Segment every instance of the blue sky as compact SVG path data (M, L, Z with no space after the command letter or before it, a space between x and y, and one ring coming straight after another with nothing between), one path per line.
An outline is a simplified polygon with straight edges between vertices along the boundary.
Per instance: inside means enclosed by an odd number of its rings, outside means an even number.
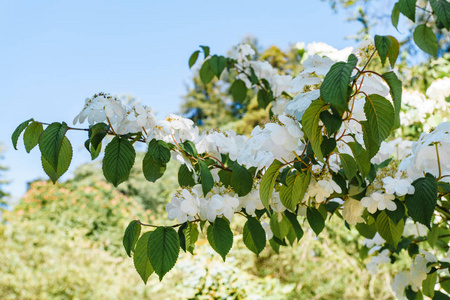
M345 22L346 14L342 11L335 14L326 2L315 1L231 1L71 1L0 1L0 89L2 93L0 116L1 123L0 140L6 147L2 163L10 168L5 176L12 181L6 188L16 197L23 195L26 189L26 182L46 175L41 168L39 151L35 148L30 155L26 153L20 140L18 152L12 148L10 137L16 126L30 117L43 122L66 121L70 126L74 117L82 108L85 98L101 91L119 95L124 94L132 95L158 111L159 118L178 110L185 87L193 76L187 65L189 55L201 45L209 45L213 53L223 54L247 35L257 37L262 46L276 45L282 48L300 42L322 41L340 49L349 46L355 46L355 42L343 39L359 29L358 24ZM81 146L86 137L82 132L68 132L74 148L74 158L67 177L76 166L89 160L88 154Z

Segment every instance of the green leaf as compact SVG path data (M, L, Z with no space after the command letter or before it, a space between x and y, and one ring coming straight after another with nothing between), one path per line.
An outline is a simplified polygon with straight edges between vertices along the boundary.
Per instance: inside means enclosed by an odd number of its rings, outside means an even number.
M449 296L446 294L440 291L435 291L434 294L433 300L449 300L450 298L450 296ZM442 288L442 284L441 282L441 286Z
M233 234L227 221L221 218L217 218L207 229L207 238L211 246L223 259L225 262L226 256L232 247L233 241Z
M158 227L150 236L148 240L148 256L151 264L156 274L158 274L160 281L166 273L172 269L176 262L179 254L180 244L177 232L171 227Z
M185 238L185 249L192 254L199 234L198 227L196 223L189 223L187 227L183 231Z
M399 0L397 4L398 6L399 11L413 22L415 22L415 18L416 4L417 0Z
M274 100L273 98L273 94L271 90L269 91L265 91L267 90L260 89L257 94L257 101L259 106L264 109Z
M116 136L105 148L105 154L103 160L103 173L106 179L116 186L127 179L129 175L135 160L136 154L135 150L132 145L127 139Z
M189 68L193 68L192 67L196 62L198 58L200 51L198 50L193 52L189 59Z
M211 68L210 61L211 60L206 60L203 64L200 70L200 73L199 73L201 81L206 85L207 84L211 82L215 75Z
M258 256L261 251L265 248L266 242L266 238L265 231L260 223L256 218L249 216L247 221L244 226L243 231L243 240L246 247Z
M432 29L425 24L421 24L416 27L414 31L413 36L414 41L419 48L428 54L434 57L437 57L438 47L437 39Z
M325 110L327 111L322 111L320 114L320 119L324 124L326 128L328 136L330 136L339 130L342 124L342 120L340 115L338 114L331 114L329 111Z
M399 127L400 125L400 121L399 114L401 109L402 87L402 83L398 78L395 73L391 71L391 72L384 73L382 76L389 86L390 90L390 94L393 100L394 106L395 117L394 124L394 129Z
M253 184L253 178L251 173L245 168L236 163L234 163L231 174L230 183L233 189L238 195L240 197L242 197L246 195L251 191Z
M308 207L307 210L307 218L308 222L313 230L317 236L321 233L325 226L325 221L322 215L317 209L312 207Z
M375 40L374 38L376 48L380 58L383 66L384 66L390 47L391 49L392 43L391 39L387 36L383 36L375 35Z
M369 156L369 159L376 155L380 147L381 142L379 142L375 132L371 131L371 123L370 125L368 121L361 121L361 126L363 133L364 142L367 152Z
M165 164L169 162L171 157L170 150L170 149L167 143L161 140L158 140L155 139L151 140L148 146L148 152L153 158L153 159L158 161L162 164Z
M323 156L326 157L332 152L335 150L336 146L336 140L333 138L328 138L327 136L323 136L323 140L321 144L321 151Z
M200 49L201 47L204 53L204 57L205 59L209 56L210 52L210 48L207 46L200 45Z
M133 258L135 268L138 273L146 285L146 283L149 277L154 271L150 261L148 253L149 253L148 249L149 239L153 232L145 232L137 242Z
M372 239L375 236L376 232L375 223L374 223L370 225L363 223L357 223L355 227L360 234L364 237L368 239Z
M389 59L391 67L393 68L395 64L399 54L399 50L400 46L398 41L394 37L389 35L390 36L386 36L391 40L391 47L390 47L387 55Z
M359 143L355 141L356 142L349 142L348 145L351 149L352 150L353 156L356 160L356 163L360 172L362 177L365 178L370 171L371 167L370 158L369 159L369 154Z
M429 297L432 298L434 297L434 293L435 293L434 289L437 279L437 272L433 272L433 273L427 275L426 279L422 282L422 291L424 295Z
M27 152L28 153L38 144L40 135L43 131L43 125L40 123L36 122L32 122L26 129L24 133L24 145Z
M193 177L194 173L189 170L187 166L183 164L183 165L180 166L178 173L178 182L181 188L182 187L193 187L195 184L194 178Z
M320 88L320 95L323 100L339 110L340 112L344 111L348 111L348 90L349 84L351 80L351 74L357 63L357 58L352 53L348 58L348 62L338 62L333 65L330 70L326 75L322 84Z
M315 155L316 155L317 159L323 162L323 156L321 146L323 138L322 133L322 126L319 126L321 112L328 110L328 106L322 99L318 99L314 100L305 112L302 119L303 130L310 142Z
M397 224L388 217L385 211L382 211L377 217L375 224L377 230L381 237L385 239L387 243L388 243L396 248L401 239L404 227L404 219L400 220Z
M393 26L398 30L398 26L399 18L400 11L398 7L398 3L395 3L395 4L392 11L391 16L391 21Z
M226 60L225 57L221 56L213 55L210 60L210 65L213 72L217 77L219 79L221 74L225 68L226 64Z
M67 171L70 165L73 153L71 144L67 137L64 137L61 148L58 155L58 163L57 168L55 171L47 160L42 156L41 157L42 166L45 172L49 177L52 181L54 183Z
M427 236L427 241L430 246L433 247L435 246L438 239L439 233L439 227L437 224L433 224L433 225L430 231L428 231Z
M194 157L197 157L198 155L198 153L194 143L191 141L187 140L183 142L184 150L190 155ZM169 160L170 158L170 151L169 153Z
M428 172L425 177L416 179L412 184L415 189L414 195L406 195L405 200L406 207L407 207L409 216L415 221L420 223L430 228L431 219L437 203L436 196L437 198L437 182L435 177Z
M304 233L304 232L301 226L298 221L297 216L297 215L288 211L284 211L285 215L290 222L294 230L298 241L303 237Z
M214 185L214 180L210 171L207 165L204 161L200 160L198 161L200 168L200 177L204 196L206 196L209 191L211 190Z
M166 169L166 164L161 162L160 160L155 160L150 153L151 152L147 152L143 160L143 172L144 176L147 180L151 182L155 182L164 175L164 173Z
M347 180L351 181L356 174L357 172L357 164L353 157L348 154L343 153L339 153L339 155L341 159L341 164L344 170Z
M272 214L270 221L270 227L273 233L273 235L281 240L287 235L289 231L292 226L288 219L282 214L281 215L281 220L279 220L279 216L280 214L276 212Z
M375 138L379 144L386 139L389 135L392 129L394 124L395 114L394 109L392 105L388 100L383 97L376 94L373 94L366 97L366 101L364 106L364 110L370 130Z
M89 133L90 143L93 149L97 150L101 144L103 139L107 134L110 128L110 126L104 123L98 123L94 125L89 129Z
M30 119L23 122L16 128L11 137L13 146L15 150L19 150L17 148L17 142L19 137L23 130L25 130L28 126L31 121L33 121L33 119Z
M56 122L51 124L44 130L40 136L39 141L39 147L42 155L54 170L58 170L57 169L59 154L65 134L67 130L67 124L63 122L64 123L58 123Z
M238 79L233 82L230 88L230 91L234 101L240 103L244 102L247 96L247 88L243 80Z
M396 208L394 211L386 210L386 213L390 219L395 223L393 224L398 224L398 222L404 218L405 218L405 207L403 203L400 200L396 199L394 201L395 205L396 203Z
M298 203L302 200L304 196L310 181L310 173L305 173L299 172L294 175L289 175L286 180L287 186L282 185L280 189L280 199L282 204L289 210L294 211Z
M130 222L125 231L123 239L123 245L125 249L128 256L131 257L131 252L133 251L136 244L139 238L141 230L141 226L137 220L134 220Z
M281 167L284 165L279 160L274 160L270 167L267 169L262 178L260 185L260 196L262 203L267 210L269 210L269 201L272 196L272 192L274 187L275 182Z
M430 4L435 14L446 29L450 31L450 2L449 2L445 0L429 0Z

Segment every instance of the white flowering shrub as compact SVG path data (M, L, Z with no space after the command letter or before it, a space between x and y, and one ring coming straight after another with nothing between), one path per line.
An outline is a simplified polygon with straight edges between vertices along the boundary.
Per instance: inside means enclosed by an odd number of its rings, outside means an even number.
M127 179L136 157L135 143L145 143L149 146L142 163L143 174L150 184L162 177L169 161L173 159L180 164L178 175L179 188L166 206L169 219L175 221L173 226L161 226L138 220L131 221L124 234L123 243L127 254L132 257L137 271L145 283L153 272L161 279L176 263L180 249L193 254L200 231L205 232L210 245L224 260L233 245L233 233L229 227L235 214L242 214L247 220L243 229L243 240L248 249L258 256L268 243L275 249L301 240L305 227L310 227L316 235L320 234L331 216L336 215L366 238L364 244L372 257L366 268L376 273L380 264L393 262L401 252L407 252L412 259L410 269L399 272L393 281L393 288L399 298L424 294L431 297L450 291L449 259L450 217L450 123L442 123L429 133L423 133L417 142L406 142L399 139L385 142L401 124L402 84L393 70L380 74L370 69L371 60L376 56L393 68L398 57L399 47L397 40L390 36L375 36L375 40L365 39L358 48L335 51L329 47L325 56L311 47L311 54L303 63L302 70L297 76L281 75L268 62L251 60L255 52L248 44L239 45L229 57L211 55L208 47L202 46L204 57L199 73L203 83L208 84L215 77L220 80L222 74L236 72L236 79L229 87L229 93L235 102L245 102L249 88L254 90L260 107L271 109L271 121L253 129L250 137L239 135L232 131L209 130L201 133L191 120L173 114L158 120L149 107L139 105L128 107L115 97L101 93L87 99L82 111L75 117L74 124L88 122L89 128L73 128L63 122L47 124L30 119L19 125L11 137L15 148L23 130L24 144L28 152L38 145L44 170L54 183L68 169L72 156L72 146L66 135L67 130L81 130L87 132L86 148L94 159L98 157L107 135L114 136L104 149L103 172L106 179L116 186ZM201 55L199 50L194 52L188 61L191 68Z

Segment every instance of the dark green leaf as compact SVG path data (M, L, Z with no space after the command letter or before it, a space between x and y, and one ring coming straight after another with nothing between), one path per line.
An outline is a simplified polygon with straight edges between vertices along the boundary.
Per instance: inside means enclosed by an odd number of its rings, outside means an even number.
M322 84L320 88L320 95L323 100L328 103L342 112L348 110L348 87L351 80L351 74L357 63L357 58L352 53L348 58L348 62L338 62L333 65L330 70L326 75Z
M192 68L193 64L194 65L198 58L200 52L201 51L197 50L193 52L189 59L189 68Z
M95 151L96 150L97 150L101 144L103 139L107 134L110 128L110 126L104 123L98 123L94 125L89 129L89 133L90 143L92 147L91 152L93 147Z
M288 211L285 211L285 215L290 222L294 230L298 241L303 237L304 233L304 232L301 226L298 221L297 216L297 215Z
M401 239L402 234L404 229L404 219L401 220L396 224L388 217L385 211L383 211L377 216L375 225L377 230L381 237L385 239L387 243L388 243L396 248Z
M135 268L138 273L146 285L146 283L149 277L154 271L149 258L149 253L148 249L149 239L150 235L154 232L145 232L137 242L133 259Z
M360 144L355 141L356 142L349 142L348 145L351 149L353 154L353 156L356 160L356 163L361 174L363 178L367 176L368 173L369 175L371 165L370 162L369 154Z
M137 220L134 220L130 222L125 231L123 239L123 245L125 249L128 256L131 257L131 252L134 251L134 248L139 238L141 230L141 226Z
M150 151L148 151L145 156L143 160L143 166L142 164L143 173L146 179L151 182L157 182L155 181L163 176L166 169L166 164L161 162L159 159L154 159Z
M260 196L262 203L267 210L269 210L269 201L272 196L272 193L276 179L280 170L280 169L283 165L284 164L277 160L274 160L274 161L264 174L260 184Z
M230 183L233 189L238 195L240 197L242 197L246 195L251 191L253 184L253 178L251 173L245 168L236 163L234 163L233 168L231 174Z
M148 256L151 264L156 274L158 274L160 281L166 273L172 269L176 262L178 257L180 246L178 235L176 231L171 227L158 227L150 236L148 240Z
M269 91L265 91L267 90L260 89L257 94L257 101L259 106L264 109L273 101L273 94L271 90Z
M333 138L328 138L327 136L323 136L323 140L321 144L321 150L322 154L324 157L328 157L329 154L335 150L336 146L336 140Z
M449 296L446 294L440 291L434 291L434 295L433 300L450 300L450 296ZM441 282L441 286L442 288L442 284Z
M31 121L33 121L33 119L29 119L21 123L15 130L12 135L11 140L12 138L12 143L15 150L17 150L17 142L19 137L23 130L25 130Z
M416 27L414 31L413 36L414 41L419 48L428 54L434 57L436 57L437 56L438 48L437 38L432 29L425 24L421 24Z
M205 59L209 56L210 52L210 50L209 46L205 46L201 45L200 46L202 49L204 53L204 57Z
M43 168L45 172L49 177L52 181L54 183L67 171L70 165L73 153L71 144L67 137L64 137L61 148L58 155L58 163L57 168L55 171L47 160L41 155L41 160Z
M450 31L450 2L449 2L445 0L429 0L430 4L435 14L446 29Z
M183 164L183 165L180 166L178 173L178 182L181 188L182 187L193 187L195 184L194 178L193 177L194 173L189 170L187 166Z
M135 150L132 145L127 139L116 136L105 148L105 154L103 160L103 173L106 179L116 186L127 179L133 166L135 160L136 154Z
M207 230L207 238L211 246L223 259L225 262L226 256L232 247L233 241L233 234L227 221L221 218L217 218L214 223L209 226Z
M219 79L221 74L225 68L226 64L226 60L225 57L221 56L213 55L210 60L211 62L210 61L211 68L213 72L217 77Z
M435 177L428 172L425 177L416 179L412 184L415 189L414 195L406 195L405 200L406 207L407 207L409 216L415 221L425 225L430 228L431 219L437 203L436 196L437 198L437 182Z
M399 50L400 46L398 41L394 37L389 35L390 36L388 36L391 41L391 47L390 47L387 55L389 59L391 67L393 68L397 59L399 54Z
M391 220L396 224L398 224L399 221L405 217L405 207L403 203L397 199L395 199L394 202L396 205L396 210L392 211L388 210L386 210L386 213Z
M151 155L154 160L159 161L160 161L160 164L165 164L169 162L171 157L170 150L170 149L167 143L161 140L158 140L155 139L151 140L148 146L148 151L149 155Z
M394 106L395 118L394 125L394 129L399 127L400 125L400 121L399 114L401 109L402 87L402 83L397 77L395 73L391 71L391 72L384 73L382 76L385 80L389 86L390 90L390 93L393 100Z
M376 48L380 58L383 66L384 66L390 47L391 49L392 43L391 39L387 36L383 36L375 35L375 40L374 38Z
M57 169L59 154L65 134L67 130L67 124L63 122L64 123L58 123L56 122L51 124L44 130L40 136L39 141L39 147L42 155L54 170L58 170Z
M265 231L260 223L256 218L252 217L248 217L248 219L244 226L243 231L243 240L248 249L255 253L257 256L265 248L266 242L266 238Z
M289 210L294 211L297 205L303 198L310 181L310 172L306 173L298 172L297 174L288 176L286 180L286 185L281 186L280 191L280 200L283 205Z
M28 153L38 144L40 135L43 131L43 127L42 123L32 122L26 129L24 133L24 145L27 152Z
M339 153L339 155L341 159L341 164L344 170L347 180L351 181L356 174L357 172L357 165L353 157L348 154L343 153Z
M321 233L325 226L325 221L322 215L317 209L312 207L308 207L307 210L307 219L312 229L316 234L317 236Z
M376 155L377 154L380 147L381 142L378 141L378 137L375 132L371 131L371 123L370 125L368 121L361 121L362 128L363 134L364 142L367 152L369 155L369 159Z
M213 80L215 74L214 73L211 68L210 61L211 60L207 60L205 61L204 61L202 66L200 70L200 78L201 80L205 85L212 81L212 78Z
M183 231L185 238L185 245L186 251L190 252L192 255L195 246L195 242L197 241L199 233L198 229L198 225L195 223L189 223L187 227Z
M234 101L240 103L241 103L246 99L247 95L247 88L245 84L242 80L238 79L233 82L230 88L230 91Z
M362 236L368 239L372 239L375 236L376 232L375 223L373 223L370 225L369 225L365 223L357 223L355 227Z
M214 185L214 180L210 171L207 165L204 161L200 160L199 159L200 171L200 177L204 196L206 196L209 191L211 190Z
M398 30L397 25L398 27L399 17L400 11L398 7L398 3L395 3L395 4L392 11L391 16L391 21L393 26Z
M197 158L198 154L195 144L191 141L187 140L183 142L184 150L190 155ZM170 151L169 153L169 159L170 157Z
M322 111L320 114L320 118L324 124L326 128L328 136L330 136L339 130L342 124L342 120L339 114L332 114L328 111Z
M397 4L398 6L399 11L413 22L415 22L415 18L416 4L417 0L399 0Z
M395 114L394 109L392 105L388 100L383 97L376 94L373 94L366 97L366 101L364 106L364 110L370 130L379 144L386 139L389 135L392 129L394 124Z

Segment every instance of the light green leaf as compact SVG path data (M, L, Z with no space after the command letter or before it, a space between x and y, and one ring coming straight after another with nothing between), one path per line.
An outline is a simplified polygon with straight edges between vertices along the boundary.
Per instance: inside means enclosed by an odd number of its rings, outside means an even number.
M253 184L253 179L252 175L246 168L241 166L237 163L234 163L231 174L230 183L233 189L238 195L240 197L242 197L246 195L251 191Z
M238 79L233 82L230 88L230 91L234 101L240 103L244 102L247 96L247 88L245 84L242 80Z
M24 145L27 152L28 153L38 144L40 135L43 131L43 125L40 123L36 122L32 122L26 129L24 133Z
M148 250L149 238L153 232L145 232L137 242L133 258L135 268L138 273L146 285L146 283L149 277L154 271L149 259L149 254Z
M200 160L198 162L200 166L200 176L202 188L204 196L206 196L209 191L211 190L214 185L214 180L210 171L207 165L204 161Z
M416 4L417 0L399 0L397 4L398 6L399 11L413 22L415 22L415 18Z
M422 290L424 295L429 297L432 298L433 298L435 293L434 288L436 284L437 278L437 272L433 272L433 273L427 275L426 279L422 282Z
M429 0L430 4L435 14L442 23L446 29L450 31L450 2L449 2L445 0Z
M127 179L129 175L135 160L136 154L135 150L131 143L127 139L116 136L105 148L105 154L103 160L103 173L106 179L116 186Z
M213 72L217 77L219 79L221 74L225 68L226 66L226 61L225 57L221 56L213 55L210 59L210 65Z
M320 88L320 95L322 99L326 102L330 104L341 112L348 110L348 100L349 84L351 80L351 74L357 63L357 58L352 53L348 58L348 62L338 62L333 65L330 70L326 75L322 84Z
M61 148L58 155L58 163L57 168L55 171L47 160L42 156L41 157L42 166L45 172L49 177L52 181L54 183L67 171L70 165L73 153L71 144L67 137L64 137Z
M148 256L151 264L156 274L158 274L160 281L166 273L172 269L175 264L177 260L180 248L180 244L177 232L171 227L158 227L150 236L148 240Z
M323 162L323 156L321 146L323 138L322 133L322 126L319 126L320 116L322 112L327 110L329 106L321 99L316 99L318 100L314 100L305 112L302 118L303 131L309 140L311 144L313 150L318 160Z
M273 213L270 220L270 227L273 233L273 235L281 240L287 235L289 231L292 226L288 219L282 214L282 217L280 221L279 218L279 213Z
M356 142L349 142L348 145L351 149L353 154L353 156L356 160L356 163L360 172L362 177L366 177L369 173L371 168L371 165L368 151L365 150L360 144L355 141Z
M398 30L398 26L399 18L400 11L398 7L398 3L395 3L395 4L392 11L391 16L391 21L393 26Z
M348 181L352 181L350 180L356 175L357 171L357 164L353 157L348 154L343 153L339 153L339 155L341 159L341 164L343 168Z
M434 57L437 57L438 47L437 39L432 29L425 24L421 24L416 27L414 31L413 36L414 41L419 48L428 54Z
M189 59L189 68L192 68L193 64L194 65L198 58L200 51L198 50L193 52Z
M39 141L39 147L42 155L54 170L57 170L57 166L58 162L59 154L65 134L67 130L67 124L63 122L64 123L58 123L56 122L51 124L44 130L40 136Z
M420 223L430 228L430 224L433 213L437 204L437 182L435 177L431 174L427 173L425 177L416 179L412 184L415 189L414 195L406 195L405 200L406 207L407 207L409 216L415 221Z
M182 145L183 145L185 151L190 155L197 158L198 154L195 144L191 141L187 140L185 141L184 141ZM170 158L170 151L169 153L169 160Z
M391 72L384 73L382 76L389 86L390 90L390 94L393 100L394 106L395 117L394 124L394 129L399 127L400 125L400 121L399 114L401 109L402 87L402 83L398 78L395 73L391 71Z
M377 230L381 237L385 239L387 243L388 243L396 248L401 239L402 234L404 229L404 219L400 220L397 224L387 216L386 212L382 211L377 217L375 224Z
M199 73L201 81L206 85L207 84L211 82L215 75L211 68L210 61L211 60L207 60L205 61L204 61Z
M317 236L321 233L325 226L325 221L322 215L316 208L312 207L308 207L307 210L307 218L308 222L313 230Z
M392 105L388 100L383 97L376 94L373 94L366 97L366 101L364 106L364 110L370 130L379 144L386 139L389 135L392 129L394 124L395 114L394 109Z
M178 173L178 182L181 188L182 187L191 187L195 185L195 182L193 177L194 173L189 170L187 166L183 164L183 165L180 166Z
M272 196L272 193L276 179L280 170L280 169L283 165L284 164L277 160L274 160L274 161L264 174L260 184L260 196L262 203L267 210L269 210L269 201Z
M221 218L217 218L214 223L209 225L207 229L207 238L211 246L223 259L225 262L226 256L232 247L233 241L233 234L227 221Z
M246 247L258 256L261 251L265 248L266 242L266 238L265 231L260 222L256 218L249 216L247 221L244 226L243 231L243 240Z
M33 119L29 119L21 123L15 130L12 135L11 140L12 138L12 143L15 150L19 150L17 148L17 142L19 137L23 130L25 130L31 121L33 121Z
M286 180L287 186L282 185L280 189L280 199L282 204L289 210L294 211L297 205L303 198L310 181L310 173L305 173L299 172L294 175L289 175Z
M391 41L391 47L389 48L388 55L387 53L390 63L391 67L393 68L395 64L399 54L399 50L400 46L398 41L397 40L397 39L390 35L388 36Z
M199 235L198 226L196 223L189 223L187 227L183 231L185 238L185 245L186 251L191 252L189 253L193 254L194 247Z
M141 230L141 226L137 220L134 220L130 222L125 231L123 239L123 245L125 249L128 256L131 257L131 253L134 249L135 245L139 238Z

